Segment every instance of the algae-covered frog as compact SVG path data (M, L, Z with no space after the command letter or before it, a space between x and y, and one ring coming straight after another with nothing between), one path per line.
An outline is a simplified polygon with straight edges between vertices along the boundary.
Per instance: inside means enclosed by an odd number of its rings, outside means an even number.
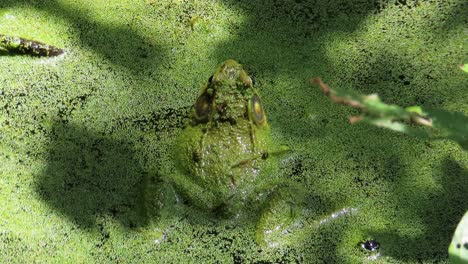
M278 227L277 219L288 219L285 215L270 217L272 213L272 201L279 201L285 195L278 195L278 190L283 182L277 171L278 163L277 154L286 151L287 147L275 145L270 135L270 130L259 93L253 86L252 80L240 64L233 60L227 60L219 66L215 72L208 80L208 84L201 89L194 105L191 117L191 122L184 130L177 140L175 147L176 170L170 177L176 188L198 208L213 210L233 211L237 213L244 209L257 207L263 209L259 221L263 229L259 231L259 238L271 226ZM279 203L281 208L289 207L284 203ZM292 210L287 209L287 215ZM269 219L275 219L272 223ZM258 204L268 204L263 206Z

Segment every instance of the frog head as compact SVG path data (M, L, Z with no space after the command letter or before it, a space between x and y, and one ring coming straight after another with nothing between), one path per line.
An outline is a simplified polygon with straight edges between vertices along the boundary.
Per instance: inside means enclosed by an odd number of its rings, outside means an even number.
M236 125L238 121L242 119L250 121L254 123L258 126L267 126L266 119L258 92L254 89L252 80L240 64L233 60L227 60L219 66L215 72L209 79L207 85L202 88L195 103L192 115L192 125L200 124L217 125L220 123L228 122L232 125Z

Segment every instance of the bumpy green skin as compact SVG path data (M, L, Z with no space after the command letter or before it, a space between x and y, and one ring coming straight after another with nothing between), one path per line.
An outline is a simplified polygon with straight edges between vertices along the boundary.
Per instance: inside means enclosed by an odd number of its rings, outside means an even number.
M4 50L11 53L22 54L28 54L34 56L44 56L46 57L57 56L63 53L63 50L50 45L45 44L37 41L24 39L19 37L0 35L0 50Z
M255 196L268 186L274 185L277 180L271 173L276 169L277 163L271 153L274 148L270 138L270 129L263 111L257 91L253 88L252 81L240 64L232 60L228 60L221 65L210 79L209 83L201 90L192 114L192 121L177 140L176 149L176 156L178 167L171 178L180 191L199 208L210 209L215 209L221 206L233 206L241 204Z

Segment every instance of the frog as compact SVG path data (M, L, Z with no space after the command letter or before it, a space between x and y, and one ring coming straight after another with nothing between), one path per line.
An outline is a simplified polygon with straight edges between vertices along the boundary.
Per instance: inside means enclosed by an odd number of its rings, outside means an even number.
M168 176L177 191L194 206L203 210L227 213L224 215L238 215L247 209L257 208L259 213L256 236L257 243L265 243L265 234L271 234L271 229L280 226L279 221L288 222L291 217L291 199L283 199L291 195L283 190L290 189L291 184L287 184L278 172L279 156L289 151L287 146L277 144L272 137L270 128L260 95L252 79L240 63L231 59L223 62L209 78L207 84L202 87L193 106L189 122L176 140L174 149L175 171ZM279 210L286 213L278 214Z

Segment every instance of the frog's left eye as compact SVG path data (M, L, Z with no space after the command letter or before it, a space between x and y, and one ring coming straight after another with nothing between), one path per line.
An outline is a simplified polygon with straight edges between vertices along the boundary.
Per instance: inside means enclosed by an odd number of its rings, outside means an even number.
M212 96L211 96L206 92L205 92L201 95L200 95L196 102L194 107L195 109L195 118L196 118L198 122L203 122L203 123L208 121L208 118L211 111L212 101Z
M247 76L246 76L243 81L244 85L244 86L249 87L251 87L253 84L253 79L251 77Z
M250 106L252 117L252 118L256 124L260 124L264 123L265 119L265 117L262 104L260 99L258 95L256 94L255 93L250 102Z

